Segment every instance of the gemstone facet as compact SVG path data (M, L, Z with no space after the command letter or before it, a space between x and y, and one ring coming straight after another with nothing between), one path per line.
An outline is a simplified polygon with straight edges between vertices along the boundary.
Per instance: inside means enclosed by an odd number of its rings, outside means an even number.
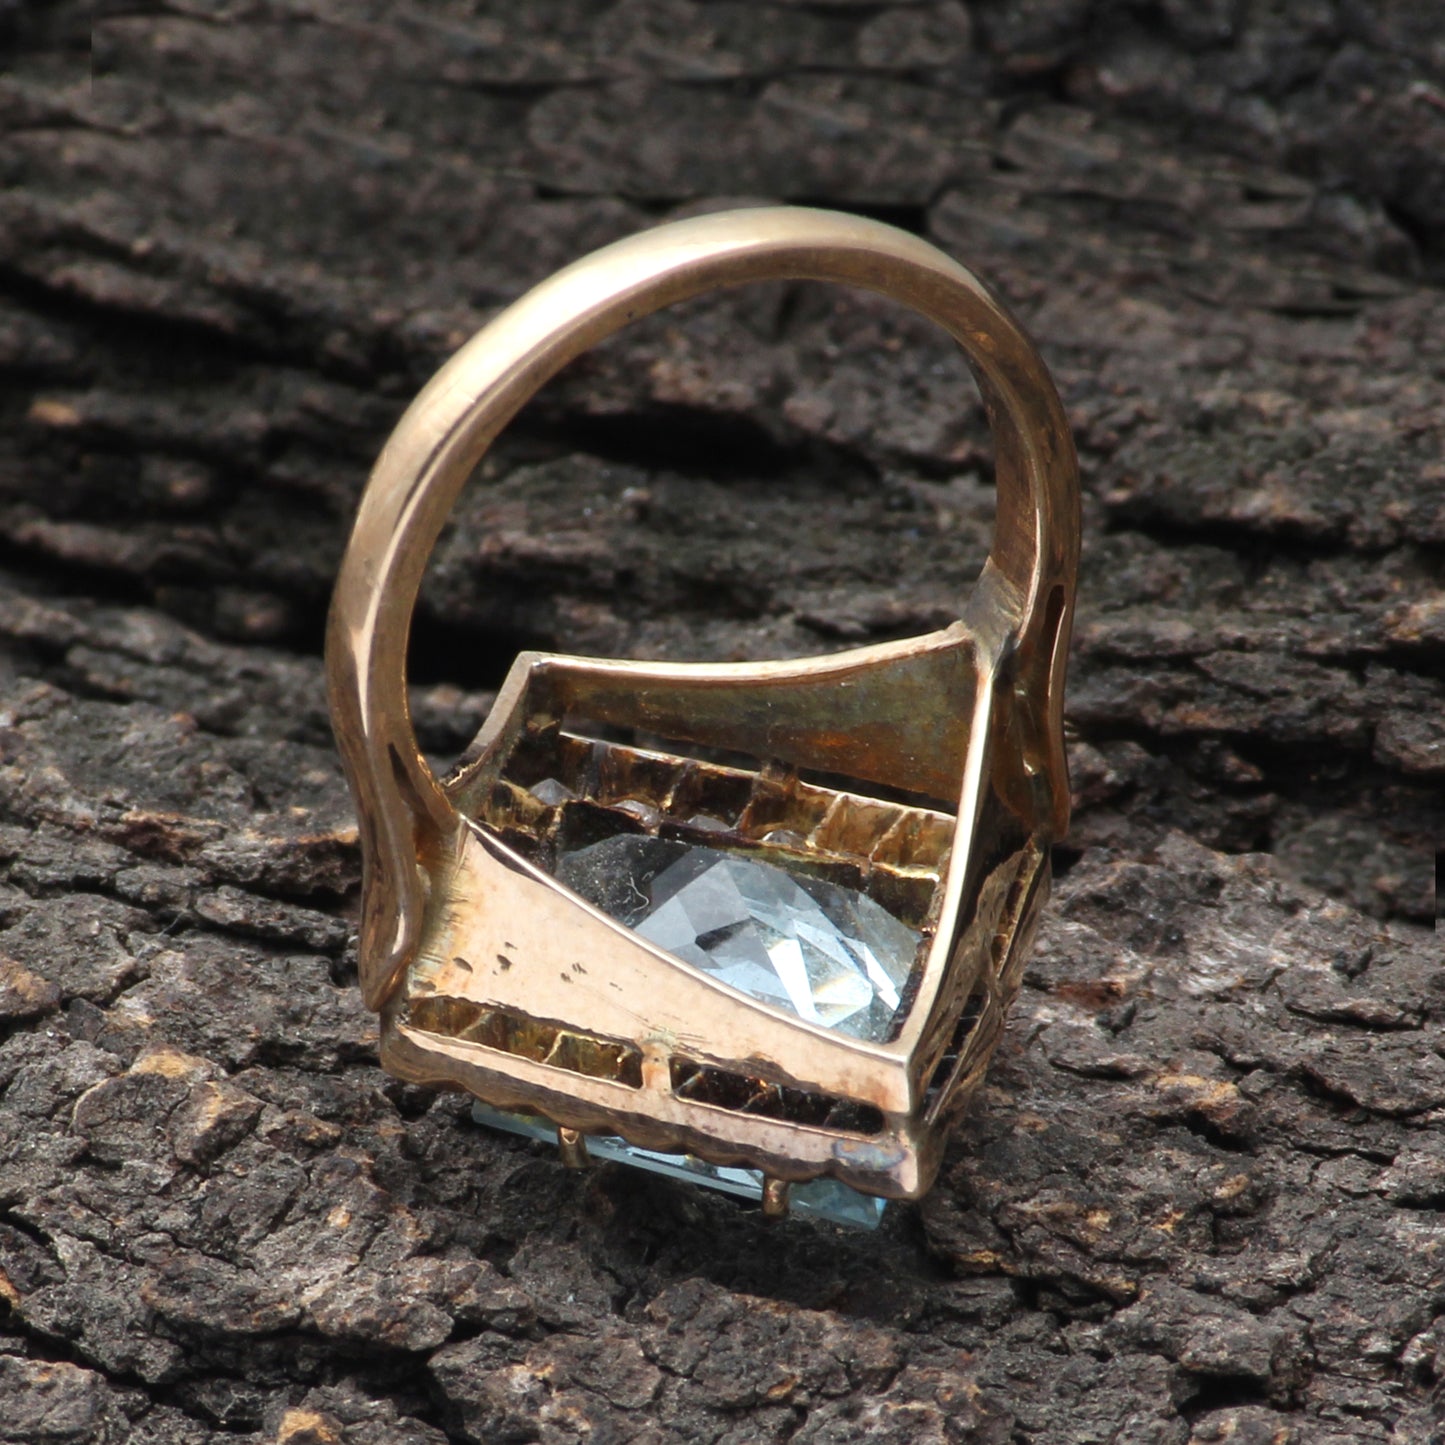
M620 1137L591 1135L587 1140L589 1156L599 1160L621 1163L693 1185L709 1188L757 1203L763 1196L764 1178L759 1170L713 1165L691 1155L670 1154L629 1145ZM880 1225L888 1201L860 1193L834 1179L822 1178L793 1185L789 1195L789 1211L857 1229L872 1230ZM557 1131L550 1123L533 1115L503 1112L478 1102L473 1105L472 1117L480 1124L548 1144L556 1143Z
M661 949L759 1001L856 1038L879 1042L890 1037L921 936L864 894L802 872L795 873L743 853L642 836L619 835L561 855L557 879Z

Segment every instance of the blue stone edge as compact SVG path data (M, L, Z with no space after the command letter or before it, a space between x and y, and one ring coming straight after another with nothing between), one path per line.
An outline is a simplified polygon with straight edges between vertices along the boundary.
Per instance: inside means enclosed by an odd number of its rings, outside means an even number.
M713 1165L691 1155L663 1153L634 1146L617 1136L587 1135L587 1146L591 1157L637 1168L699 1187L709 1188L757 1203L763 1195L763 1172L751 1169ZM888 1201L861 1193L834 1179L821 1178L793 1185L789 1191L789 1212L821 1219L841 1226L870 1231L880 1226ZM556 1127L539 1116L501 1111L476 1100L471 1115L478 1124L529 1139L556 1145Z

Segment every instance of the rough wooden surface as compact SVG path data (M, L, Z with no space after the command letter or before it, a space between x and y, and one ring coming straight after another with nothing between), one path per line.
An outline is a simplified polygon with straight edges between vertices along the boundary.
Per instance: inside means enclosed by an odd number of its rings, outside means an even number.
M349 0L182 0L100 8L0 4L0 416L0 1440L22 1442L892 1442L1430 1442L1445 1438L1445 985L1433 860L1445 831L1445 18L1414 0L952 3L371 3ZM1077 826L1016 1018L933 1197L866 1238L785 1222L610 1167L570 1176L540 1149L477 1131L461 1103L387 1081L353 983L354 835L327 730L317 646L325 597L367 462L405 401L446 352L517 291L582 250L671 214L765 196L857 208L927 233L995 282L1039 337L1078 428L1087 496L1086 578L1072 689ZM490 460L435 560L414 645L416 714L428 749L456 752L518 643L672 656L782 655L909 633L948 617L988 546L988 439L956 358L928 329L868 298L783 286L708 300L625 335L548 389Z

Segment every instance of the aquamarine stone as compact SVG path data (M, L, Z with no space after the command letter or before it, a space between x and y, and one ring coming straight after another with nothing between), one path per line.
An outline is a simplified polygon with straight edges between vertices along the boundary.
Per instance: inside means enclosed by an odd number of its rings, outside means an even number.
M587 900L675 957L765 1004L856 1038L879 1042L891 1036L918 950L921 935L860 892L764 861L756 855L628 833L564 853L558 860L557 879ZM763 1197L761 1171L712 1165L690 1155L666 1154L633 1146L617 1136L587 1136L589 1154L753 1200ZM789 1210L857 1228L876 1228L886 1203L830 1179L795 1185L789 1192ZM540 1118L497 1111L478 1103L474 1112L478 1121L517 1134L556 1143L556 1128Z
M587 1135L588 1152L592 1158L621 1163L676 1180L713 1189L754 1202L762 1200L763 1174L757 1170L711 1165L691 1155L670 1154L634 1147L619 1137ZM789 1212L817 1218L847 1227L870 1230L880 1225L887 1201L860 1193L830 1178L793 1185L789 1192ZM473 1118L480 1124L556 1146L556 1128L540 1117L496 1110L477 1101L473 1107Z
M621 835L563 855L556 870L559 880L657 946L759 1001L856 1038L879 1042L889 1037L917 952L920 935L864 894L803 873L793 873L749 854L637 835Z

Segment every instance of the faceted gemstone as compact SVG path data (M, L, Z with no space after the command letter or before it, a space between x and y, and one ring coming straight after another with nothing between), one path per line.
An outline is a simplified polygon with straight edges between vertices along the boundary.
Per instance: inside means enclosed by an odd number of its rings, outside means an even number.
M764 1177L759 1170L713 1165L691 1155L666 1153L632 1146L619 1137L590 1135L587 1141L589 1155L595 1159L618 1162L684 1182L713 1189L756 1202L762 1198ZM835 1180L822 1178L794 1185L789 1192L789 1212L820 1218L848 1227L870 1230L879 1227L887 1201L862 1194ZM473 1117L478 1123L556 1146L557 1133L555 1127L534 1115L503 1112L478 1102L473 1107Z
M557 869L560 881L667 952L764 1003L857 1038L880 1042L890 1035L921 936L862 893L740 853L649 837L622 835L564 854Z
M620 835L566 852L558 860L557 879L593 904L676 957L764 1003L857 1038L878 1041L890 1037L921 936L862 893L737 852L646 836ZM714 1165L688 1154L670 1154L631 1145L618 1136L588 1137L589 1154L756 1201L763 1196L764 1177L758 1170ZM886 1203L829 1178L794 1185L789 1194L790 1211L871 1230L880 1224ZM498 1111L479 1103L473 1108L477 1122L555 1144L556 1128L536 1116ZM547 780L532 791L550 804L567 791ZM698 828L726 828L718 819L692 819Z
M575 792L555 778L546 777L530 788L531 794L546 806L553 807L576 797Z

